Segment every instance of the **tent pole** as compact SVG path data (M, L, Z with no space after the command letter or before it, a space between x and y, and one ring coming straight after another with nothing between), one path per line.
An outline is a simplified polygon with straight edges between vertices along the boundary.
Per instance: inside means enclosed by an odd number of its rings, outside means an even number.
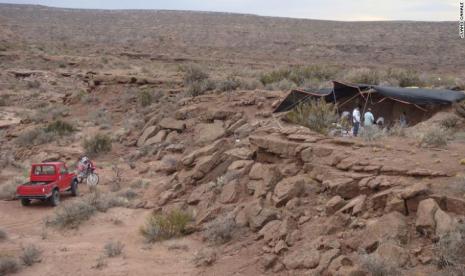
M336 108L336 111L339 115L338 105L337 105L335 92L334 85L332 90L333 94L334 104Z

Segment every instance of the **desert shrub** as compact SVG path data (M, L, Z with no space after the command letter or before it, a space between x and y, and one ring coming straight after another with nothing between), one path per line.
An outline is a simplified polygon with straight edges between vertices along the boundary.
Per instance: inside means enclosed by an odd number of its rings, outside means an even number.
M18 178L0 186L0 200L14 200L16 197L16 190L19 185L22 184L23 181L22 180Z
M24 265L28 266L32 266L32 265L41 261L41 254L42 254L41 250L37 247L32 244L27 246L22 249L22 253L20 256L20 258Z
M7 239L7 233L2 229L0 229L0 241Z
M450 115L443 119L440 123L441 126L447 129L452 129L456 128L459 123L459 118L456 116Z
M119 196L127 199L130 200L137 198L138 196L137 192L130 188L127 189L123 191L118 194Z
M217 86L218 90L225 92L228 91L232 91L237 89L240 87L241 83L238 79L233 76L228 76L226 79L220 82L219 82Z
M388 69L386 73L386 78L388 79L392 79L396 80L401 87L420 86L424 85L423 84L418 73L412 70L398 69Z
M185 244L180 243L177 241L173 241L175 242L171 242L167 244L168 251L169 250L182 250L186 251L190 248Z
M152 104L153 100L152 94L147 90L143 90L138 93L138 101L141 106L144 107L150 106Z
M465 249L465 224L459 224L456 231L451 232L447 234L440 238L439 242L436 243L433 248L433 252L435 256L435 262L439 269L446 271L448 275L464 275L458 273L465 271L465 256L463 253Z
M75 131L75 128L69 123L65 121L59 120L57 120L53 122L48 124L46 128L43 130L47 133L55 133L61 136L67 135Z
M311 101L304 103L300 104L287 114L287 118L290 122L308 127L309 128L320 133L326 134L333 123L336 122L338 117L335 111L335 108L333 104L324 102L324 99L315 101Z
M195 83L199 83L209 78L209 76L200 66L192 64L187 66L182 69L184 72L184 82L187 86L188 85Z
M102 269L108 265L107 260L105 256L99 256L96 261L96 264L93 266L91 267L94 269L100 269L98 270Z
M141 234L143 235L147 242L152 243L157 241L169 239L180 236L185 234L186 227L188 223L192 220L190 214L180 210L174 210L166 214L158 214L154 213L148 218L145 225L140 230Z
M236 228L236 224L234 220L231 216L222 216L217 218L210 222L205 226L205 230L203 234L204 238L209 241L214 243L223 244L231 240L233 236L234 232Z
M55 140L56 139L56 135L54 133L50 132L46 132L44 129L40 128L35 128L19 135L16 140L16 143L20 146L35 146L45 144Z
M390 264L383 261L378 258L372 254L371 255L367 254L363 254L360 256L362 267L365 269L369 272L370 272L372 276L383 276L400 275L400 273L399 269Z
M83 145L84 148L86 153L90 156L96 156L102 153L107 153L111 151L112 147L112 142L111 137L105 134L97 133L94 137L87 139L84 140Z
M112 193L101 193L97 190L88 195L85 199L86 203L90 206L94 208L96 210L100 212L105 212L110 209L116 207L125 207L129 204L126 198L116 195Z
M381 76L380 75L378 71L372 69L366 68L356 68L358 69L353 69L348 71L344 77L344 79L348 81L353 83L368 84L375 85L379 84Z
M30 80L26 82L26 84L27 88L31 89L35 89L40 88L41 84L39 80Z
M200 267L211 266L217 259L217 253L212 249L205 248L196 252L193 257L192 261L196 267Z
M386 136L386 132L375 125L371 125L373 126L366 126L361 129L360 133L360 137L361 137L366 141L370 142L381 139L382 138Z
M295 83L287 79L284 79L278 82L266 85L266 89L269 90L289 90L297 87Z
M437 127L434 127L430 128L424 133L420 136L420 146L439 147L443 147L447 145L447 136L445 130L441 128Z
M108 115L106 110L104 109L99 109L95 111L90 113L89 115L89 119L96 125L98 125L104 128L110 128L112 124L112 120L111 119Z
M71 202L67 202L63 204L55 210L53 217L47 221L47 225L54 226L60 228L76 228L83 222L89 219L95 212L96 208L84 200L78 200Z
M405 127L401 126L399 122L396 122L393 126L389 128L388 133L390 136L405 137L406 137L407 133L405 132L407 132Z
M252 80L242 80L241 83L240 87L246 90L254 90L259 88L263 85L258 80L254 79Z
M104 246L104 252L107 257L114 257L118 256L122 254L124 248L124 244L122 242L118 241L108 241Z
M205 92L213 90L217 87L216 86L214 82L210 80L206 79L201 81L194 82L188 85L187 92L188 96L194 97L199 96L205 94Z
M332 78L334 78L337 72L336 68L325 66L314 65L310 66L303 66L284 69L278 69L261 75L260 78L261 83L265 86L269 84L280 82L283 80L287 79L295 84L295 85L300 86L307 80L311 79L322 80L329 80Z
M266 73L262 74L260 77L260 81L263 85L267 86L266 85L278 82L289 77L290 73L290 70L288 69L279 69Z
M20 267L19 263L13 258L4 256L0 256L0 275L6 275L16 273L18 270L19 272Z

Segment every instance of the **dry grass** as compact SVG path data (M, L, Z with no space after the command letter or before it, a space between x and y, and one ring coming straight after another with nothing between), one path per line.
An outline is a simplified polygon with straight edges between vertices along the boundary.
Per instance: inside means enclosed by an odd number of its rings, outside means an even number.
M203 237L210 242L219 244L223 244L231 240L237 227L234 219L230 216L217 217L217 218L210 222L205 226L205 230L203 234Z
M372 142L384 138L382 137L386 137L386 132L382 129L375 125L371 125L373 126L366 126L361 129L360 133L360 137L362 137L365 141L370 142Z
M94 157L103 153L107 153L111 151L112 147L112 144L111 137L105 134L98 133L93 137L84 140L83 145L87 155Z
M53 133L60 136L68 135L72 133L76 130L73 125L68 122L60 120L57 120L47 125L47 127L43 130L47 133Z
M447 234L440 239L438 243L435 244L433 249L436 259L435 261L438 268L448 275L463 275L463 271L465 271L465 256L463 253L465 249L465 224L460 224L455 231Z
M366 68L356 68L348 71L343 78L345 80L352 83L367 84L375 85L379 84L381 77L381 73L377 70Z
M399 269L395 267L388 263L386 263L381 260L380 260L373 255L366 254L362 254L360 257L362 265L362 267L366 270L371 273L372 276L383 276L400 275L400 273Z
M211 266L217 259L217 252L212 249L207 248L203 248L195 253L193 257L192 261L196 267L202 267Z
M41 260L42 251L36 246L34 244L30 244L22 249L22 253L20 256L20 258L23 264L27 266L31 266L36 263L39 263Z
M316 101L311 101L304 103L300 104L287 114L288 120L293 123L308 127L310 129L323 134L326 134L332 125L333 123L337 121L338 117L335 111L334 105L330 103L326 103L323 99Z
M105 256L110 257L114 257L119 256L123 253L124 245L122 242L118 241L108 241L104 246L104 252Z
M23 183L22 179L18 178L13 180L12 180L9 182L0 186L0 200L12 200L16 199L16 191L17 187Z
M179 210L174 210L167 214L159 214L155 213L149 216L147 220L145 225L140 229L141 234L143 235L147 242L152 243L157 241L170 239L172 238L181 236L185 234L186 226L192 219L191 215L183 211Z
M424 133L420 136L420 145L424 147L445 147L447 144L447 136L448 136L445 130L441 128L437 127L431 127Z

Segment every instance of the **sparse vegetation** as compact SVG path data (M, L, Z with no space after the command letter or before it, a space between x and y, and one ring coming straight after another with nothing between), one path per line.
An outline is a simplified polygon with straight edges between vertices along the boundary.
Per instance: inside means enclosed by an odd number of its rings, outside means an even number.
M233 236L234 232L236 228L236 224L234 220L231 216L221 216L223 217L218 217L206 225L203 235L205 239L211 242L219 244L223 244L231 240Z
M42 253L40 249L36 246L32 244L30 244L22 249L22 253L20 256L20 258L23 264L27 266L32 266L32 265L41 261L41 255Z
M118 256L122 254L124 248L124 244L122 242L118 241L108 241L104 246L104 252L107 257L114 257Z
M424 133L420 136L420 144L421 146L434 147L443 147L447 145L447 137L446 132L444 129L437 127L431 127Z
M209 76L199 65L191 64L180 69L185 72L184 73L184 83L187 85L191 85L195 83L199 83L208 79L210 77Z
M0 186L0 200L14 200L16 197L16 190L19 185L23 183L22 179L18 179L15 179L7 183Z
M316 101L311 101L304 103L300 104L287 114L288 120L293 123L305 126L317 132L325 134L327 133L333 123L337 121L337 115L333 104L325 102L323 99Z
M445 128L446 129L453 129L457 127L459 123L459 119L458 117L453 115L449 115L440 122L441 127Z
M224 92L228 91L232 91L237 89L240 87L241 83L235 76L231 75L224 80L219 83L217 89Z
M463 271L465 271L465 255L462 253L465 249L465 224L459 224L456 231L451 232L440 238L439 242L433 247L433 251L435 255L435 262L439 269L443 271L448 275L463 275Z
M13 258L12 257L4 256L0 256L0 275L6 275L15 273L19 271L20 267L19 263Z
M180 236L185 234L186 227L188 223L192 220L191 215L183 211L179 210L174 210L166 214L159 214L155 213L150 216L147 220L146 224L140 229L141 234L143 235L147 242L152 243L157 241L169 239Z
M97 258L96 263L94 266L91 267L94 269L98 269L98 270L102 269L108 265L107 260L105 256L101 256Z
M140 90L138 94L138 101L139 103L142 107L146 107L151 105L153 101L153 97L149 90Z
M25 132L19 135L16 141L16 143L20 146L26 147L27 146L35 146L44 144L52 141L56 138L55 134L51 132L47 132L43 129L39 127Z
M47 125L47 127L43 130L47 133L53 133L58 135L61 136L67 135L75 131L75 128L69 123L65 121L59 120L57 120Z
M297 86L300 86L311 79L313 82L318 81L318 82L330 80L336 76L338 70L336 68L327 66L311 65L313 66L298 67L283 69L278 69L261 75L260 78L261 83L266 86L271 84L278 83L284 80L287 80L293 83Z
M345 80L352 83L367 84L375 85L379 84L381 77L379 71L373 69L365 68L356 68L348 71L346 75L344 76L344 80Z
M389 127L388 133L390 136L405 137L407 134L406 128L400 125L400 123L396 122L390 129Z
M366 126L361 129L360 133L360 137L362 137L365 141L370 142L378 140L386 136L386 132L382 129L375 125L371 125L373 126Z
M401 87L413 87L417 86L419 87L423 85L423 82L422 82L418 73L412 70L398 69L389 69L386 73L386 77L385 77L388 81L390 80L396 82L392 84L398 85Z
M197 267L201 267L210 266L215 262L217 258L217 254L213 249L203 248L195 253L192 260L195 266Z
M111 151L112 147L112 144L111 137L105 134L98 133L93 137L88 139L84 139L83 146L86 152L89 156L96 156L103 153L107 153Z
M400 274L398 269L390 264L383 261L376 257L375 255L371 254L362 254L361 257L362 267L372 274L370 275L377 276L385 276L398 275Z

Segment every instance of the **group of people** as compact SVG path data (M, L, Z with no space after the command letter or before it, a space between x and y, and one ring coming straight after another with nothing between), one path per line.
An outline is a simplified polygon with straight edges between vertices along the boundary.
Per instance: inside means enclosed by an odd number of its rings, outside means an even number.
M371 127L375 125L380 128L384 127L385 122L383 117L377 117L376 121L371 108L368 108L366 112L363 115L363 127ZM354 109L352 113L352 130L353 136L358 136L359 131L362 124L362 120L361 107L357 105ZM406 112L405 114L405 110L401 115L399 119L399 123L401 127L406 127L407 125ZM349 111L342 112L342 117L347 119L350 115Z

